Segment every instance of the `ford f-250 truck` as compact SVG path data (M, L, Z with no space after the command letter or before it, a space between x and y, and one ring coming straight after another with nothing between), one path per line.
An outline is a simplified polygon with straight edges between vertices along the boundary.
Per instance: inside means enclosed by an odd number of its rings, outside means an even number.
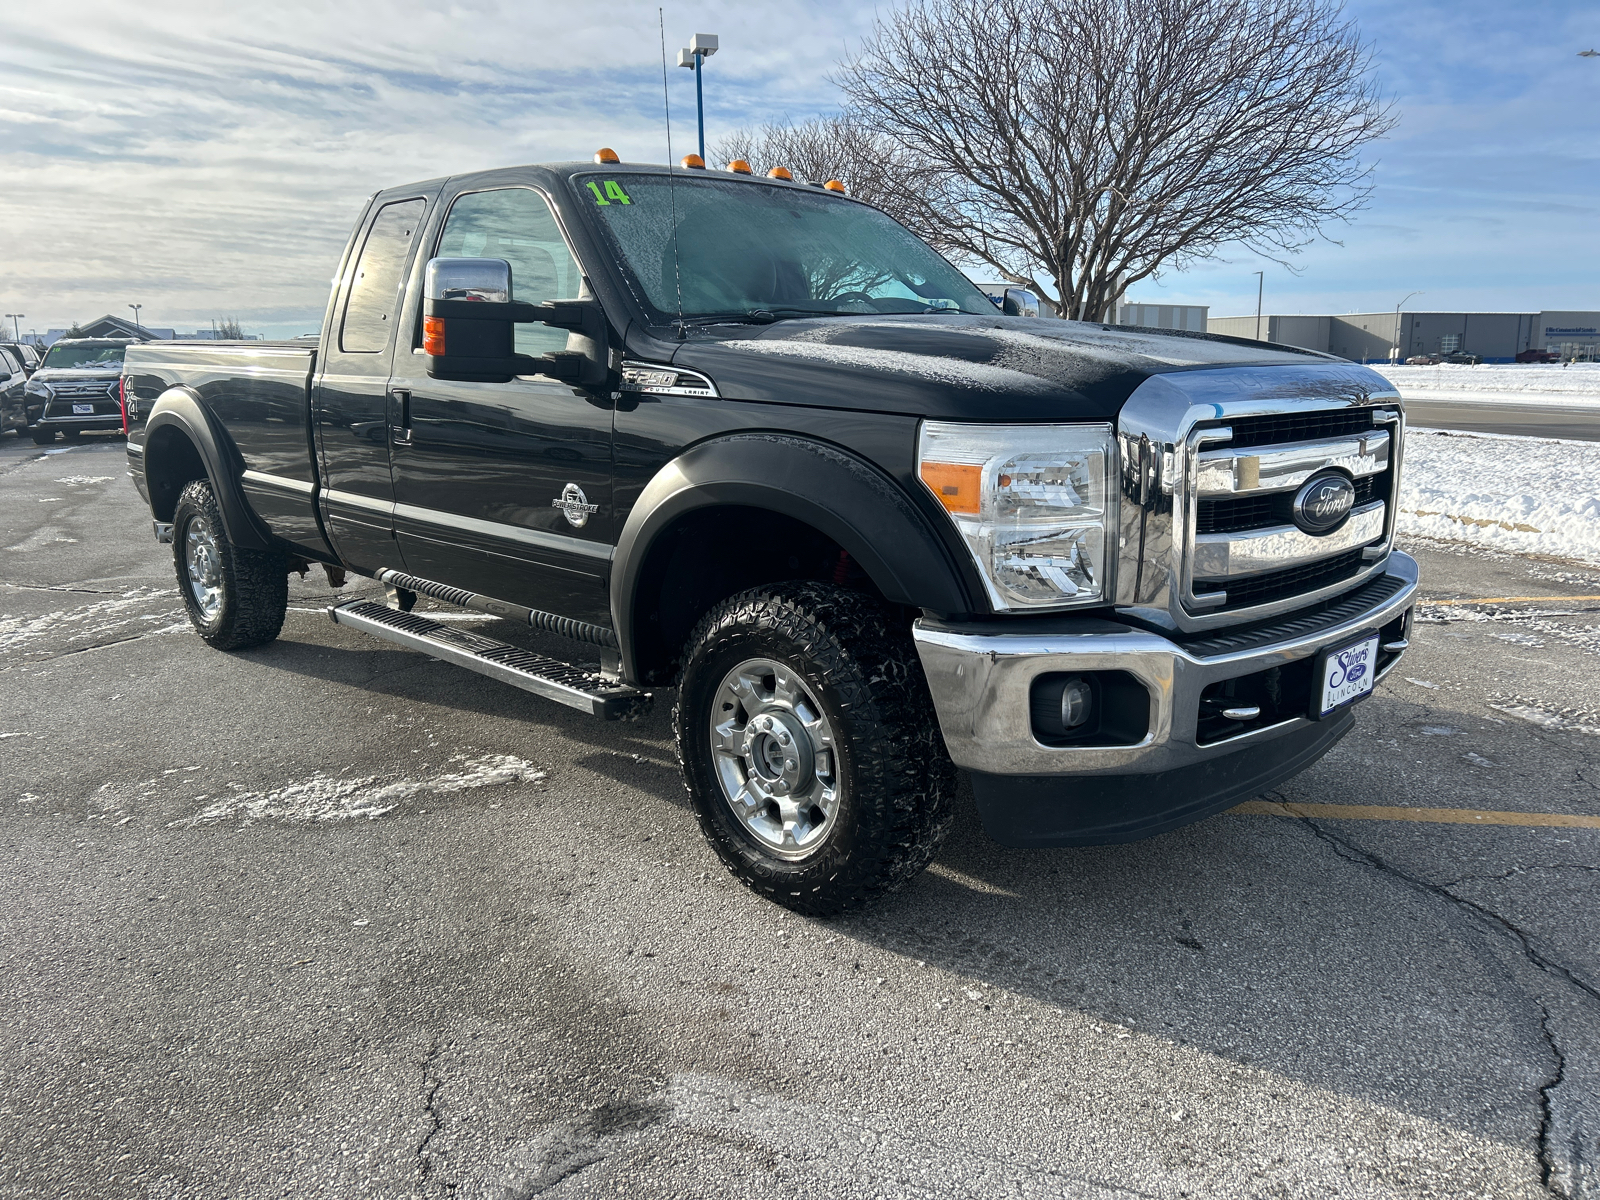
M1270 788L1313 763L1352 728L1353 707L1406 650L1418 570L1392 543L1404 421L1399 395L1375 372L1328 356L1229 338L1006 315L934 251L878 210L825 186L729 171L621 164L606 150L592 162L496 170L393 188L372 196L345 250L318 341L131 345L122 378L131 472L173 554L182 599L203 639L227 651L265 643L281 630L288 570L314 563L383 581L389 600L334 604L332 620L607 718L637 713L655 688L673 687L676 749L702 830L736 876L777 903L828 914L904 882L929 863L951 822L955 768L965 768L986 830L1008 845L1058 846L1130 840L1178 826ZM587 642L593 672L408 611L418 593Z

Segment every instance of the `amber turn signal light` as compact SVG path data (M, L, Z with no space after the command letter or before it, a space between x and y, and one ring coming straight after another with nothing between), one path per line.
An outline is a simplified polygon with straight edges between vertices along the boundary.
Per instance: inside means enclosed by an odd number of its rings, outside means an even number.
M688 169L704 169L705 165L704 160L697 154L691 154L684 156L681 160L681 167Z
M423 323L423 349L425 354L432 356L442 356L446 355L445 326L443 317L425 316Z
M791 172L785 167L778 166L770 169L768 173L768 177L792 181L793 177Z
M593 157L593 162L601 164L615 164L620 162L619 157L615 151L609 147L605 147L598 150Z
M920 478L949 512L971 515L979 515L982 465L944 463L924 461L920 465Z
M729 162L726 169L730 172L749 175L753 173L751 165L746 160L736 159Z
M827 190L843 194L847 192L846 186L840 181L836 179L830 179L822 185Z

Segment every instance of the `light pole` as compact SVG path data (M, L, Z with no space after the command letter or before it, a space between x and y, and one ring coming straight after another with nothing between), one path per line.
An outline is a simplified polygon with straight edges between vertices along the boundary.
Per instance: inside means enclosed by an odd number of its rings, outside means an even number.
M14 329L14 341L20 342L20 329L18 323L21 318L25 317L25 314L18 313L4 314L9 319L13 319Z
M1401 357L1401 339L1400 310L1404 303L1414 296L1426 293L1419 290L1409 294L1397 303L1395 310L1396 314L1394 343L1394 352L1391 361L1397 365Z
M1257 271L1258 281L1258 302L1256 318L1256 336L1254 340L1261 341L1262 300L1264 289L1264 271Z
M142 326L140 322L139 311L142 307L142 304L131 304L127 304L135 313L136 328L142 333Z
M718 36L713 34L697 34L692 37L690 47L679 51L678 63L680 67L693 69L695 73L697 100L698 134L698 155L704 163L705 155L703 97L702 78L703 60L715 54L718 48Z

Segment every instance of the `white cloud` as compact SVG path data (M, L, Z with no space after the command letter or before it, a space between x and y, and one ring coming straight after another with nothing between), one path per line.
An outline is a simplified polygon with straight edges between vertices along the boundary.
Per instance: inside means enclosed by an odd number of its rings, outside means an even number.
M0 120L9 130L0 151L0 226L8 235L6 307L22 307L39 330L142 302L145 324L190 328L227 314L280 335L315 326L350 223L371 191L412 180L515 163L586 158L602 143L630 159L665 161L657 8L640 3L469 2L443 8L414 3L281 3L241 7L181 2L140 9L110 2L51 6L49 23L18 21L0 48ZM666 14L669 57L696 31L718 32L723 48L708 66L708 140L735 123L816 112L832 94L821 78L870 19L870 9L844 5L788 6L723 3L676 8ZM677 154L694 148L693 75L669 66Z

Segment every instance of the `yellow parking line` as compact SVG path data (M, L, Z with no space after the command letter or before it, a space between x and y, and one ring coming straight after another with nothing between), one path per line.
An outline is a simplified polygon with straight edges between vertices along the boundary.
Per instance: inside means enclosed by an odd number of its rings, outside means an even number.
M1229 811L1236 814L1363 820L1379 820L1461 824L1600 829L1600 816L1458 809L1307 803L1287 803L1253 800L1239 805Z
M1475 604L1491 604L1508 603L1593 601L1600 600L1600 595L1582 595L1578 596L1555 596L1472 598L1449 600L1434 600L1426 599L1419 601L1420 604L1430 606L1449 606Z

